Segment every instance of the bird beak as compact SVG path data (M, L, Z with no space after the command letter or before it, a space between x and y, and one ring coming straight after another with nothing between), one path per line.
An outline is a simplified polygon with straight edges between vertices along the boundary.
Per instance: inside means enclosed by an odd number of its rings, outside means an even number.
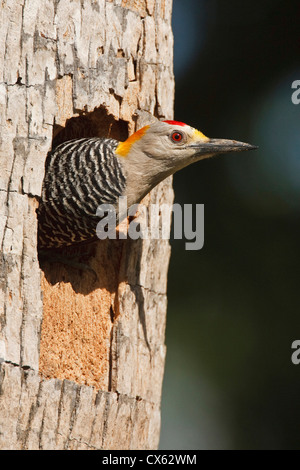
M246 143L240 142L234 140L218 139L209 139L208 141L202 142L198 144L193 144L195 145L191 146L200 151L196 151L197 155L213 154L217 154L231 152L237 152L249 150L254 150L259 147Z

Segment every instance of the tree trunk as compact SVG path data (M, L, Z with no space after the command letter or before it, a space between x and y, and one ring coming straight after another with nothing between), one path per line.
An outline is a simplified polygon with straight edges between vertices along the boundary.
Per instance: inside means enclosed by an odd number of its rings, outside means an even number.
M166 316L166 282L170 248L167 240L117 240L97 241L78 253L92 269L86 271L57 263L39 264L37 249L37 208L43 179L45 158L51 146L74 137L105 135L124 140L130 133L148 123L152 115L172 119L174 86L172 64L171 0L5 0L1 2L0 53L0 121L1 129L0 186L0 237L1 245L0 288L0 449L156 449L159 441L161 392L165 353L164 337ZM173 194L170 177L145 198L144 203L172 203Z

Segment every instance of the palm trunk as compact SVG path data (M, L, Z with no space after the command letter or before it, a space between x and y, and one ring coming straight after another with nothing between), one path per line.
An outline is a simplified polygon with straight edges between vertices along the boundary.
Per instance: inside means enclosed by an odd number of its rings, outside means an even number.
M174 86L172 64L171 0L80 0L8 0L1 5L0 50L0 119L1 127L0 186L0 236L1 246L0 287L0 449L156 449L159 441L161 391L165 357L166 285L170 248L167 240L116 240L98 241L80 250L79 255L92 269L86 271L59 263L46 263L40 267L37 250L37 223L36 212L43 179L45 158L51 146L71 138L102 135L123 139L136 129L148 123L152 115L172 119ZM173 194L170 177L145 198L144 203L172 203Z

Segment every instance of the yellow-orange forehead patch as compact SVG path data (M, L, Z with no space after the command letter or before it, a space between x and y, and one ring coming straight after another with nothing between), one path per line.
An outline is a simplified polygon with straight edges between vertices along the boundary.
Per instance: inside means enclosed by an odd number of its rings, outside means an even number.
M210 139L207 137L201 132L196 129L195 128L193 137L197 140L199 140L199 139L204 141L208 141Z
M125 141L120 143L117 148L116 150L116 154L123 157L126 157L130 151L131 148L134 143L139 140L143 137L150 126L145 126L136 132L132 135Z

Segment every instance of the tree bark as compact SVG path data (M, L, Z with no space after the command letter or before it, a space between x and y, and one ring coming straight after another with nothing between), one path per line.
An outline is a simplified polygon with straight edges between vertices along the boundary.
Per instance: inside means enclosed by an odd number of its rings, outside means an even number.
M92 268L86 271L58 263L39 264L37 249L37 209L43 179L45 158L51 146L74 137L105 135L123 140L135 130L150 122L152 116L172 119L174 86L172 63L173 43L171 28L172 0L5 0L1 2L0 53L0 239L1 243L0 274L0 449L156 449L159 441L161 391L165 357L166 287L170 248L167 240L116 240L98 241L77 254ZM145 198L144 203L173 203L173 194L170 177Z

